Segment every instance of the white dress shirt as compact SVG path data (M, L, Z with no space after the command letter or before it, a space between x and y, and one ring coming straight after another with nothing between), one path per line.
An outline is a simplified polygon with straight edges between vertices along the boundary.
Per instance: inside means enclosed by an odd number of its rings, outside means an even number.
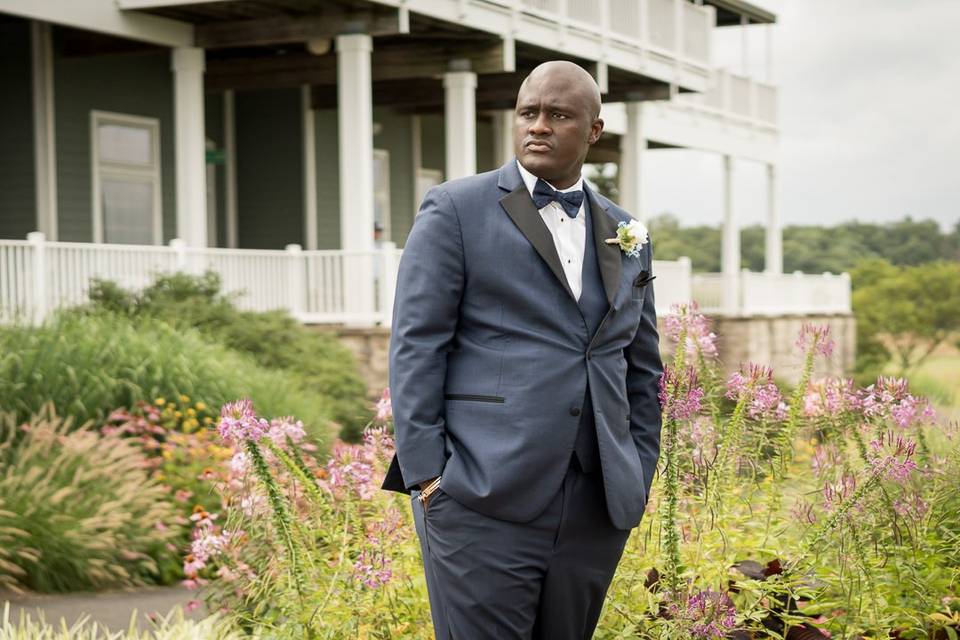
M575 218L570 218L559 203L552 201L538 211L551 234L568 283L578 301L582 287L582 271L585 246L586 226L583 203ZM532 196L538 177L532 174L517 160L517 165L526 187ZM560 192L584 189L582 176L574 185L564 189L555 189Z

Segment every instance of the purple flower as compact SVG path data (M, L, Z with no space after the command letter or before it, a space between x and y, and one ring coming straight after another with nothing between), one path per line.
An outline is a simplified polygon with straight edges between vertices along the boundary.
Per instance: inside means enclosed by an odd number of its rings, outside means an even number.
M270 421L270 425L268 435L277 446L285 446L288 438L295 443L302 441L305 436L305 431L303 423L299 420L295 420L293 416L288 416L281 418L276 418Z
M916 444L912 441L890 431L878 439L870 441L870 446L872 453L867 457L875 473L885 475L890 479L902 484L908 480L912 471L917 468L916 463L911 459L915 451Z
M224 404L221 409L218 431L221 437L225 440L235 442L241 442L247 440L258 441L267 434L270 426L266 420L256 416L251 400L246 398L233 402Z
M377 588L389 582L392 577L392 559L385 555L381 549L364 548L354 564L354 578L370 589Z
M688 355L695 357L700 353L706 358L715 358L719 355L716 343L717 337L710 329L710 321L699 310L696 302L691 302L671 305L670 313L664 317L665 334L675 343L679 342L681 334L686 327L685 349Z
M905 497L901 497L896 499L893 506L895 511L902 517L909 520L919 521L924 517L929 509L928 503L921 498L918 494L914 493L909 498Z
M782 398L779 390L774 383L772 369L748 362L745 369L742 365L740 371L733 373L728 380L726 396L732 400L739 401L743 400L746 404L747 415L754 419L766 417L777 417L781 412L780 406Z
M375 419L377 422L384 423L392 419L392 402L389 387L385 387L379 400L376 405L376 414Z
M666 366L659 382L659 392L658 396L662 410L667 418L676 421L686 421L698 413L701 407L701 400L704 394L703 389L698 386L698 377L695 367L686 367L678 374L672 367Z
M830 329L829 325L815 325L808 323L804 323L798 336L796 343L797 348L802 352L806 352L812 349L815 353L824 357L829 357L833 354L834 342L830 334Z
M826 482L823 489L824 509L829 512L833 510L852 495L856 488L856 477L852 474L844 473L837 483Z
M668 606L672 617L684 620L687 624L687 628L692 638L703 639L725 638L736 627L736 609L730 597L725 593L709 589L699 592L690 597L684 606L672 603Z

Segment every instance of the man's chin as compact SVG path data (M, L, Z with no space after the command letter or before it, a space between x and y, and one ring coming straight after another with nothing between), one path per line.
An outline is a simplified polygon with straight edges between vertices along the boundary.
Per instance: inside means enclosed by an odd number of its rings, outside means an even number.
M529 171L539 177L551 176L556 173L556 169L555 164L547 154L543 153L536 153L525 151L518 158L522 165Z

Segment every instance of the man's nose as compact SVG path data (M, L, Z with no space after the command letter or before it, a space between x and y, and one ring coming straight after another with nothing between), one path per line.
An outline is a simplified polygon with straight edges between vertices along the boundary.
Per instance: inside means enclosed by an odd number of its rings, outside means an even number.
M548 114L541 112L533 122L529 125L528 131L532 134L549 134L551 130L548 118Z

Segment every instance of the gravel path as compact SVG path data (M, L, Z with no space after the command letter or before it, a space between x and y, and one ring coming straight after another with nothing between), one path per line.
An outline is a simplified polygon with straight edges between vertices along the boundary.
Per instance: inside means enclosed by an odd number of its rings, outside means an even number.
M59 624L60 619L64 618L69 626L84 615L113 631L125 631L129 626L133 610L138 611L138 624L140 629L150 629L151 625L146 616L152 613L167 614L175 607L185 605L198 594L179 586L142 588L132 591L123 591L50 595L31 594L23 596L0 591L0 617L6 602L11 602L11 621L19 620L21 610L26 610L36 621L39 611L43 613L46 622ZM197 620L205 616L205 612L202 606L186 616Z

